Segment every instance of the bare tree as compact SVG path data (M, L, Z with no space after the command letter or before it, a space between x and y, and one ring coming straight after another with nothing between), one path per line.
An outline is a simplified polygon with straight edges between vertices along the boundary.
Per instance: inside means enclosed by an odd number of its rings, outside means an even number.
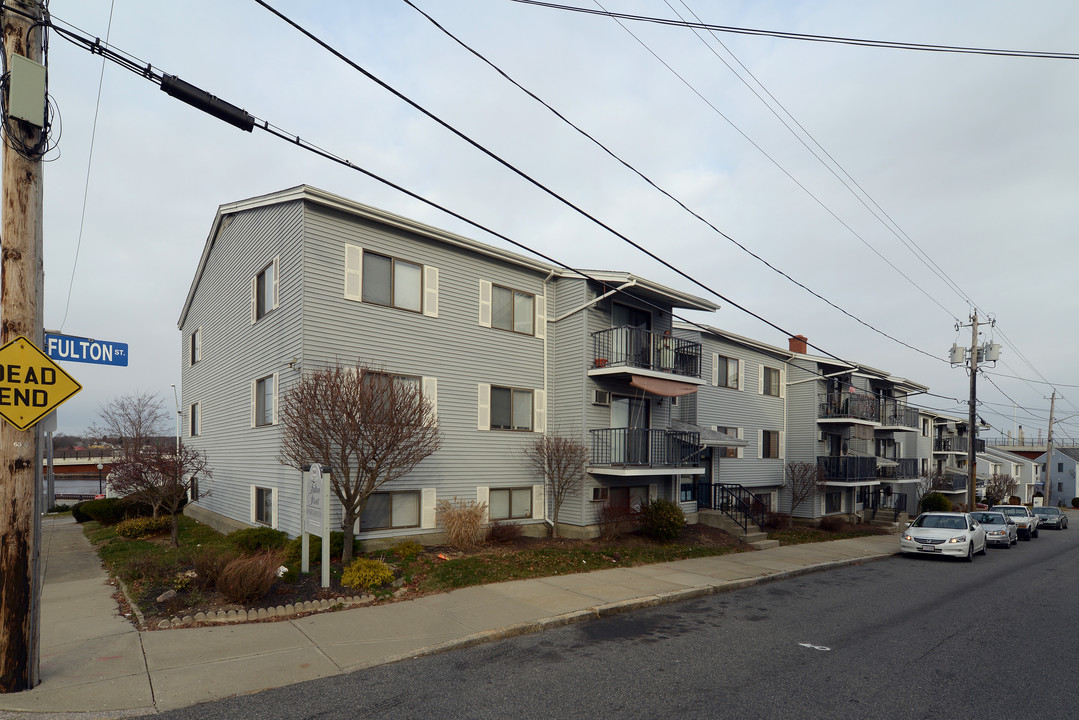
M134 393L119 396L99 408L97 421L86 431L89 437L103 439L116 444L120 449L122 455L137 454L154 439L165 434L165 425L168 415L163 399L156 393L135 391Z
M547 434L536 437L523 451L531 467L544 478L547 494L551 499L552 505L553 537L559 537L558 520L561 506L565 499L579 492L585 475L585 469L590 456L589 447L579 439Z
M922 499L929 493L950 488L947 479L938 471L935 470L931 471L925 471L920 474L918 483L915 488L916 493L915 504L915 510L920 509Z
M797 509L808 500L815 497L818 491L826 487L824 477L820 468L816 463L798 462L789 462L784 469L784 486L790 494L791 501L790 508L790 519L792 520Z
M185 504L189 493L194 494L200 480L213 476L202 453L181 445L178 452L173 448L146 445L138 452L123 453L118 461L114 463L109 479L109 487L123 497L148 504L152 507L154 518L166 512L171 518L171 543L173 547L178 547L178 514ZM204 496L209 493L203 490L200 494Z
M1003 474L993 474L987 479L984 490L984 496L991 504L1004 503L1014 494L1017 489L1019 484L1011 475Z
M318 463L330 469L331 488L342 506L343 562L351 562L354 534L370 496L379 488L410 473L421 461L440 448L441 434L429 400L424 398L418 382L394 376L360 365L350 367L339 364L314 371L285 394L280 415L283 432L278 460L297 469L311 463Z

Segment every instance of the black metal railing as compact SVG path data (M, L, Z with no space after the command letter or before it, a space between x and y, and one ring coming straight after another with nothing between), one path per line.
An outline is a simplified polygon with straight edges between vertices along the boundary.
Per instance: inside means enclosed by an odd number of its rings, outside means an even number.
M606 428L591 430L591 461L593 465L609 466L664 467L698 467L700 460L700 433L657 429L635 428Z
M888 492L888 489L872 488L872 492L869 498L869 506L874 512L874 519L882 511L894 512L894 518L898 518L899 514L907 511L907 495L902 493Z
M934 452L941 452L964 453L969 451L969 442L967 437L945 437L934 439ZM985 440L981 439L975 439L975 452L980 453L985 452Z
M882 399L881 421L882 425L904 427L914 429L918 427L918 422L919 414L917 409L900 402L890 399Z
M53 455L54 459L61 460L79 460L83 459L88 460L104 458L112 458L120 455L120 450L113 448L96 448L84 449L76 449L54 450Z
M760 531L764 530L766 506L760 497L756 495L741 485L720 483L712 485L712 509L723 511L727 515L747 533L750 524L755 525Z
M844 482L856 482L877 479L876 457L840 456L818 456L817 463L825 480Z
M642 328L623 326L593 333L594 351L593 367L632 367L658 371L696 378L701 378L701 343L653 332Z
M818 395L819 411L818 418L845 419L854 419L872 422L880 422L881 411L879 398L875 395L863 393L824 393Z
M884 466L878 463L877 472L878 477L888 479L905 479L918 477L919 473L918 469L919 461L917 458L889 458L896 464L893 466Z

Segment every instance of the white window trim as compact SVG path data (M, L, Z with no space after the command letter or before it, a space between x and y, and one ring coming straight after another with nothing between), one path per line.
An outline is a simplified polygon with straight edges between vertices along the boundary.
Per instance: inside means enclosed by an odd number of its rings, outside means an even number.
M201 430L202 416L203 415L200 401L194 403L190 403L188 409L189 415L187 423L188 435L190 437L200 436L202 434ZM194 408L195 416L195 426L192 431L190 414L192 408Z
M490 328L492 324L492 282L480 279L479 282L479 316L478 321L480 326Z
M251 381L251 390L250 399L251 403L250 418L250 424L252 428L261 427L276 426L279 422L279 373L275 372L269 375L263 375ZM257 425L257 396L258 382L268 377L272 377L273 383L273 397L272 420L269 425Z
M478 384L478 406L477 429L483 431L490 430L490 406L491 384Z
M250 510L249 519L252 524L258 526L267 526L257 519L257 493L258 489L269 490L271 497L271 514L269 526L273 529L277 529L279 525L279 496L278 489L253 484L249 486L250 490Z
M432 529L436 527L437 523L437 516L436 512L437 500L437 492L436 488L421 488L421 495L420 529Z
M362 302L362 282L363 248L355 245L345 244L345 266L344 289L344 298L351 301ZM355 293L349 292L350 283L355 285Z
M259 275L265 272L268 268L272 267L273 275L273 282L271 287L272 297L272 307L267 310L263 317L279 307L279 288L280 266L280 256L276 255L268 265L264 266L256 272L251 281L251 311L250 318L251 324L255 324L260 318L257 317L258 294L258 287L257 283Z
M535 310L534 331L534 336L540 339L546 339L546 295L535 295L534 306Z
M717 387L722 387L739 391L743 390L743 362L740 358L735 358L716 352L712 352L712 386ZM718 366L719 357L727 358L728 362L733 361L736 365L736 385L732 388L726 385L726 377L721 386L720 382Z
M439 270L435 267L423 265L423 289L422 314L429 317L438 318L438 310Z
M489 522L490 520L489 487L481 486L477 486L476 491L476 503L484 505L484 522Z
M541 389L535 389L533 392L533 401L534 419L532 431L539 433L546 433L547 402L546 391Z
M437 421L438 416L437 393L437 378L433 377L421 377L421 395L430 403L432 418Z

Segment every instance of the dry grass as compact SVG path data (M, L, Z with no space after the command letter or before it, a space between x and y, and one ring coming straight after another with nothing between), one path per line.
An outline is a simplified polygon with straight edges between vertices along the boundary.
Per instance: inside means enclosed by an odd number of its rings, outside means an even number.
M283 561L283 553L276 551L270 551L247 557L241 557L227 564L218 575L216 582L217 589L228 601L241 604L250 603L264 596L277 579L277 572Z
M487 514L487 503L468 500L463 502L454 497L453 501L440 500L437 504L437 514L439 523L444 527L447 535L447 542L453 547L459 550L468 550L477 546L484 540L484 525Z

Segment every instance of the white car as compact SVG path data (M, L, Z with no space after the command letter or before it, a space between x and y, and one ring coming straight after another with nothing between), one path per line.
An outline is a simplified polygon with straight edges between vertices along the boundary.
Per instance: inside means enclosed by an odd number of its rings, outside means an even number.
M1039 536L1039 519L1026 505L995 505L990 508L990 511L1003 513L1016 523L1019 538L1028 541Z
M920 515L910 524L901 537L900 547L901 553L933 555L945 555L963 558L971 562L975 553L985 555L987 544L985 529L969 513L951 512L927 512Z

